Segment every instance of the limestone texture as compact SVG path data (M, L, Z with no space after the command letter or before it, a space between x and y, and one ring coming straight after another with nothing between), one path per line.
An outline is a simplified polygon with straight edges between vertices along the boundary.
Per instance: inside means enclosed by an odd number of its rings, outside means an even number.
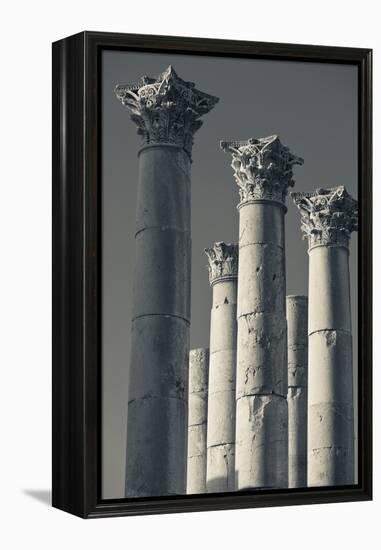
M188 412L188 451L187 474L187 494L206 493L206 467L207 445L208 391L209 357L209 349L203 348L190 350L189 361L189 389Z
M299 295L286 297L288 348L288 414L289 418L288 437L288 444L289 454L288 458L289 470L288 474L289 488L307 487L307 410L308 388L308 297Z
M221 243L215 243L212 248L206 250L209 260L209 277L213 295L210 330L210 356L208 412L207 459L207 492L226 492L235 490L235 437L236 405L235 401L236 379L237 322L236 320L237 298L238 250L237 245Z
M357 203L342 186L330 189L319 189L312 193L297 193L292 196L302 216L302 231L308 239L309 249L309 302L308 325L309 340L308 379L308 486L319 486L354 484L354 430L353 407L353 370L349 267L348 263L349 251L349 241L351 232L357 230Z

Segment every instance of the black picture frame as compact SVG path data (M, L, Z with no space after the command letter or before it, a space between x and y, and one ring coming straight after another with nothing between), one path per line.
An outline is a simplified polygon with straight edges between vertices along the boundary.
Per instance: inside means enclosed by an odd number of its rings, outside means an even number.
M53 44L53 326L53 506L84 518L290 505L368 500L372 499L372 182L372 50L366 49L252 42L178 37L90 32L82 32ZM350 64L358 67L358 123L359 239L359 293L358 484L353 486L251 491L232 493L107 500L100 499L101 459L100 444L101 378L100 374L101 342L100 334L102 314L100 289L101 257L100 234L102 221L100 212L101 144L100 90L101 52L106 49L279 60Z

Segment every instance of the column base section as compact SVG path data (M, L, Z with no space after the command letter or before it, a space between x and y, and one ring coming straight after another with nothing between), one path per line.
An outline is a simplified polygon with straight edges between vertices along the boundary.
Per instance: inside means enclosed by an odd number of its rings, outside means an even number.
M207 451L207 493L224 492L235 491L235 445L230 443L209 447Z
M320 486L345 485L354 483L354 435L352 335L346 331L330 329L319 331L309 335L309 364L308 413L308 486Z
M297 388L291 387L288 391L288 405L289 439L288 443L289 447L289 488L307 487L307 388Z
M147 397L146 399L139 399L129 404L128 419L127 473L126 478L126 497L143 497L185 494L186 466L186 442L187 406L185 400Z
M350 485L354 484L354 475L353 452L347 448L335 446L331 446L314 449L308 456L308 486L311 487L337 486L342 485Z
M309 435L308 442L308 486L326 486L354 484L354 439L352 406L345 403L333 403L319 403L309 407L308 430Z
M237 400L236 449L237 490L266 487L271 488L287 488L288 484L288 407L286 398L276 395L253 395L241 397Z
M206 486L205 469L206 456L188 456L187 475L187 494L201 494L206 493Z
M132 333L127 434L126 497L161 496L175 494L184 494L186 490L186 468L188 425L188 404L189 324L184 320L168 315L154 315L134 319Z
M188 427L188 452L187 475L187 494L206 493L206 442L207 426L206 421L200 424L191 426Z

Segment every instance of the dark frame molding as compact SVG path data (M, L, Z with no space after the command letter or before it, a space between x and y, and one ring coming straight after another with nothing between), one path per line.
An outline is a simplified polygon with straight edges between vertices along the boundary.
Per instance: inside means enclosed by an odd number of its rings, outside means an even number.
M290 505L368 500L372 500L372 50L366 49L159 36L110 33L84 32L53 43L53 142L52 146L53 168L53 382L53 506L84 518ZM159 498L100 500L101 453L100 437L101 386L100 367L101 350L100 325L101 320L100 269L101 264L100 229L101 148L100 103L101 52L105 49L128 50L198 55L256 58L276 60L352 64L358 67L358 137L359 224L359 437L358 484L354 486L255 491L219 494L189 495Z

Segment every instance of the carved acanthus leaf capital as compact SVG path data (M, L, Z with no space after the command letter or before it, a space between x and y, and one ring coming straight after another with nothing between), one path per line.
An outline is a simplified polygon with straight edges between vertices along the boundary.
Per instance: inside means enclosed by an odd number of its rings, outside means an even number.
M223 150L232 154L233 159L231 165L234 171L234 177L239 187L240 199L241 203L253 200L273 200L284 204L288 189L294 185L292 167L296 164L303 164L303 159L292 154L289 149L281 143L277 135L273 135L265 138L252 138L245 141L221 141L220 145Z
M210 284L214 284L217 280L222 279L236 278L238 275L238 246L239 245L221 242L217 242L210 248L206 248L205 251L209 261L208 267Z
M169 143L180 146L191 156L194 133L203 125L200 117L210 111L218 101L218 98L197 90L194 83L183 81L170 65L163 73L156 78L144 76L137 84L127 85L116 85L115 92L117 97L132 113L131 118L136 124L138 128L137 133L141 135L145 144Z
M358 203L346 190L344 186L339 186L328 189L318 189L312 193L291 193L293 200L300 212L301 216L301 228L304 238L308 238L310 248L317 245L342 245L347 246L351 233L358 230Z

